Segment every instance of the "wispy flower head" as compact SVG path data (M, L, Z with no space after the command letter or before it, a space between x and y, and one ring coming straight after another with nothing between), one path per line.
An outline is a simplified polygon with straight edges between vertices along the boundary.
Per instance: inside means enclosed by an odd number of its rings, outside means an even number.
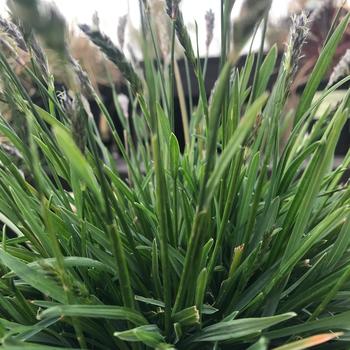
M62 91L57 94L58 99L62 108L66 114L69 118L73 137L76 144L83 153L85 151L86 139L86 123L90 113L89 107L87 102L83 95L74 93L72 91L68 91L64 88Z
M302 49L307 40L309 33L309 23L307 15L303 12L298 15L293 15L291 19L292 21L292 25L290 30L289 39L286 52L284 59L284 68L288 71L290 76L290 80L292 80L296 73L298 68L299 61L302 56Z
M13 22L9 21L3 17L1 15L0 17L0 30L13 40L14 40L17 45L21 50L26 51L27 51L27 49L25 41L22 34L19 29Z
M92 23L93 27L95 30L99 30L100 28L100 19L97 11L95 11L92 17Z
M8 0L8 4L12 14L17 18L20 18L21 23L25 26L34 29L36 33L40 35L47 47L64 55L67 50L66 42L67 28L66 23L64 18L53 3L42 3L35 0L26 1L14 0Z
M206 46L207 52L213 39L214 24L215 20L215 15L214 13L211 9L207 11L205 15L206 29Z
M127 15L123 15L125 16L120 17L118 21L117 33L118 41L119 44L121 49L123 50L125 41L125 35L127 20Z
M84 71L80 65L77 60L75 60L70 54L68 60L75 74L76 78L77 81L80 86L80 89L84 96L88 98L94 95L94 89L90 79L86 72Z
M272 0L258 0L260 1L252 0L245 0L241 9L239 16L236 20L234 24L233 33L233 42L234 48L237 52L240 51L246 42L252 34L256 25L260 22L264 15L269 9L271 5Z
M28 27L21 24L20 23L18 27L21 32L22 33L27 46L30 52L34 57L43 75L47 79L49 75L49 71L47 57L42 46L33 31Z
M339 81L342 78L350 74L350 50L349 48L339 61L337 65L335 66L329 79L329 81L327 85L328 87Z
M80 28L101 51L105 54L107 58L117 66L125 78L129 83L134 93L139 93L142 89L142 83L140 79L134 70L132 66L127 60L125 56L121 50L114 45L110 38L105 35L99 31L95 31L87 25L80 25Z
M166 0L167 12L167 13L171 19L176 19L179 9L179 5L181 1L182 0Z
M169 23L168 18L165 7L166 5L163 0L150 0L149 2L152 21L155 27L160 49L164 62L169 62L170 44L171 40L170 39Z
M13 41L13 44L9 43L8 47L12 49L12 52L16 55L16 59L18 63L21 61L21 55L17 55L16 50L13 49L16 45L20 50L31 54L35 59L35 61L38 65L44 77L48 78L48 69L46 57L41 47L33 33L29 28L20 23L15 23L4 18L0 16L0 31L4 33L9 39ZM24 61L19 64L24 65ZM6 46L4 41L1 43Z
M80 150L83 152L85 151L86 139L86 125L88 116L87 109L88 104L83 95L76 94L73 99L71 114L70 114L72 129L72 133L75 141Z
M176 31L178 39L185 51L185 54L189 62L194 66L196 66L196 61L192 45L191 40L183 19L182 13L179 7L180 0L166 0L167 9L166 10L168 15L170 19L174 21Z

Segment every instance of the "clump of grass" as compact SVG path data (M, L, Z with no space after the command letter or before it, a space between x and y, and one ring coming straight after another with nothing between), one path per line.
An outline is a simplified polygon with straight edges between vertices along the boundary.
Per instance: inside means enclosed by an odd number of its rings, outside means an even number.
M0 147L0 219L3 224L0 251L0 332L2 349L251 349L304 349L330 341L333 349L349 348L350 312L349 296L350 290L350 190L342 178L350 162L350 152L336 169L332 167L335 148L348 114L350 98L348 93L335 111L330 109L314 124L313 117L324 98L349 80L347 76L327 89L315 100L315 93L349 22L349 14L331 34L303 92L295 115L295 122L282 149L280 139L285 117L284 109L301 46L305 40L305 28L294 28L300 41L291 40L271 93L265 92L278 58L275 46L253 69L255 57L251 52L242 70L235 67L228 35L224 35L222 66L209 101L202 89L198 105L189 109L188 141L182 153L174 132L172 100L174 95L173 66L166 72L157 54L157 43L144 49L144 78L139 77L122 52L100 31L86 26L80 27L121 71L130 85L131 116L126 117L116 98L116 107L126 137L121 139L114 125L112 116L90 86L91 94L106 117L116 146L127 164L128 178L123 178L118 171L118 164L102 142L93 119L84 105L84 91L68 85L68 99L62 102L57 96L52 79L46 80L28 68L43 95L44 109L34 103L9 65L5 56L0 52L0 78L28 131L28 140L23 140L4 119L0 118L0 132L10 146ZM168 1L168 13L190 64L194 65L199 85L203 90L204 83L200 62L195 55L183 22L177 1ZM229 13L225 12L223 30L230 31ZM231 11L234 1L222 1L222 8ZM33 34L45 35L45 29L33 26ZM151 21L144 20L145 28L152 34ZM14 156L21 159L20 165L11 161ZM294 23L304 23L305 17L295 19ZM66 51L67 65L73 65ZM259 22L249 17L253 26ZM21 5L23 1L11 0Z

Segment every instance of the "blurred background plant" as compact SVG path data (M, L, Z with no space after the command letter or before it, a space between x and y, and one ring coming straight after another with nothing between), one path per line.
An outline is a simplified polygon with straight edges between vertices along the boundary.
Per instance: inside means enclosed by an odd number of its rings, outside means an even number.
M328 31L341 20L347 10L347 5L342 1L330 0L316 1L296 1L290 2L287 17L270 16L267 28L265 50L276 42L279 52L283 52L288 36L290 24L290 16L303 10L310 14L310 34L307 45L303 47L302 58L298 66L298 71L294 79L287 109L295 108L298 98L298 88L304 86L322 48L322 44L326 39ZM100 95L110 113L114 114L113 89L123 99L128 93L125 83L117 68L104 57L94 45L72 24L68 33L69 38L68 43L69 51L87 73L94 88ZM115 30L115 39L119 46L132 61L136 68L140 65L140 53L142 49L142 39L147 39L151 45L152 38L141 35L142 28L139 30L134 26L129 13L119 17ZM170 59L171 27L166 17L164 1L154 0L149 3L150 18L154 29L154 38L159 45L159 54L161 59L168 64ZM215 58L216 47L213 48L213 36L218 34L214 31L215 17L215 12L208 8L208 15L203 16L204 24L201 30L206 36L204 41L202 32L199 40L205 42L205 49L202 54L206 57L204 86L208 96L214 83L219 64L219 60ZM183 87L184 94L181 98L181 103L189 105L198 100L199 94L196 85L196 79L191 67L185 66L185 61L180 60L177 65L177 75L186 83ZM97 120L105 142L111 142L111 136L108 130L105 116L101 114L94 102L90 99L92 112ZM30 97L38 96L35 85L23 68L17 61L12 61L12 65L21 78L23 83L29 89ZM329 68L323 84L327 84L327 78L331 73L333 68L345 53L349 45L349 28L338 48L332 64ZM64 79L60 63L56 64L51 59L51 70L57 81L63 83ZM176 40L174 50L177 61L183 57L183 50ZM175 88L175 110L180 111L180 96L177 96L179 89ZM99 15L96 11L90 19L94 26L99 26ZM19 53L23 62L28 62L29 54L19 48ZM10 116L11 112L0 100L0 105L4 114ZM121 125L115 120L118 130L122 129ZM4 34L9 30L3 26L2 30ZM257 34L254 47L256 47L259 38ZM181 126L177 131L178 136L182 133ZM216 24L220 19L217 13ZM193 24L190 33L195 30ZM346 144L346 138L344 134L343 140ZM149 55L155 55L152 50ZM190 82L186 81L189 75ZM336 16L336 22L332 22ZM243 58L238 64L242 64ZM247 45L245 50L250 49ZM128 42L124 44L127 37ZM340 148L345 149L346 145Z

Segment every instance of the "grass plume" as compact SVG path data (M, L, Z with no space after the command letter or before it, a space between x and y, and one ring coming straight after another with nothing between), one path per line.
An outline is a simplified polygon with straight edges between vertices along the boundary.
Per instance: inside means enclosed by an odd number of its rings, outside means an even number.
M120 49L117 48L107 36L103 34L99 31L94 30L87 25L80 25L80 29L88 36L95 45L99 47L104 54L119 68L125 78L129 83L134 93L140 93L142 90L142 83L140 79L129 62L127 60L125 56Z

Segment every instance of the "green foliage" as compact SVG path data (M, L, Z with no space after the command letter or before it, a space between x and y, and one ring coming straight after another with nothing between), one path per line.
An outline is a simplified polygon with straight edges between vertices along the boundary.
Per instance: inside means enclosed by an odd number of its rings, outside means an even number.
M2 349L203 349L297 350L332 341L332 349L349 349L350 329L350 189L341 179L350 162L350 152L337 168L333 169L335 147L349 112L349 93L335 110L329 110L313 125L315 113L326 96L346 82L349 77L328 88L315 100L315 93L328 67L336 47L349 21L348 15L330 36L305 88L287 136L282 128L286 119L285 106L294 73L307 30L296 28L271 92L265 92L277 61L276 47L272 48L264 60L250 53L242 70L235 67L235 59L259 19L265 17L271 1L263 1L255 10L258 16L239 19L235 36L236 47L232 48L229 20L234 1L222 1L223 16L221 69L210 99L205 95L202 68L188 35L177 0L168 0L169 22L184 48L187 61L195 69L200 95L198 105L190 107L189 135L182 152L173 125L174 63L160 62L156 40L153 47L144 47L144 77L140 77L121 51L103 34L86 26L80 27L124 75L130 87L132 120L127 119L116 99L116 107L124 129L124 140L117 133L112 117L77 64L66 51L63 57L69 78L68 93L75 103L57 98L52 76L32 49L32 67L25 68L42 94L43 106L35 105L9 64L5 54L0 51L0 77L8 98L26 127L27 137L23 138L5 118L0 118L0 132L16 152L0 145L0 220L2 224L0 251L0 336ZM102 142L97 128L84 100L84 90L87 86L108 123L115 144L127 166L127 179L121 176L115 158ZM31 32L30 41L25 43L29 47L36 35L49 39L53 33L44 29L50 22L41 17L39 29L31 21L39 3L11 0L12 8ZM61 18L52 7L48 13L59 20L61 36L66 33ZM143 24L146 33L153 33L152 22L145 16ZM13 25L7 35L18 35L23 28ZM67 49L62 36L57 50ZM254 2L248 1L245 8L254 9ZM143 14L150 16L145 0ZM20 156L21 162L14 162L14 154Z

